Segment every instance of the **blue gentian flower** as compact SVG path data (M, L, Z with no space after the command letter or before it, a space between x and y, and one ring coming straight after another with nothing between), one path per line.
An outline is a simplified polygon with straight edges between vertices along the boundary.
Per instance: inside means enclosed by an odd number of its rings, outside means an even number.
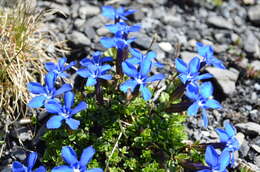
M131 63L125 62L122 63L123 71L123 72L131 78L120 85L120 90L124 92L127 92L129 88L132 93L136 87L136 86L140 86L140 88L139 89L142 94L143 97L146 101L150 99L152 95L150 91L147 87L147 84L152 82L164 79L164 75L162 74L157 74L152 76L148 76L148 74L151 70L151 66L152 66L151 62L149 59L145 59L140 65L140 69L139 70L133 65Z
M157 55L156 54L154 51L150 51L146 54L141 53L140 51L134 48L132 48L131 47L130 52L132 56L131 58L126 59L127 62L132 64L135 65L137 64L140 65L144 59L149 59L151 61L155 59ZM164 67L164 65L158 62L152 62L152 66L154 66L160 68Z
M121 20L119 19L125 20L129 20L125 17L132 14L136 12L136 10L127 10L123 7L118 7L120 8L116 9L111 6L103 6L102 9L102 15L110 19L115 20Z
M79 162L75 151L69 146L64 146L61 151L63 159L70 165L63 165L56 167L51 170L51 172L102 172L104 171L100 168L87 169L87 165L91 160L95 153L95 149L91 146L88 147L84 149L80 159L80 161Z
M206 109L210 109L208 108L214 109L218 109L222 108L222 107L219 102L213 99L212 97L213 91L213 87L211 83L212 82L204 82L206 83L202 83L199 87L195 87L188 85L187 87L186 96L190 98L190 99L194 101L192 105L188 108L188 115L192 115L190 116L196 115L199 109L199 107L202 111L202 118L204 122L204 126L207 127L208 125L208 121Z
M234 156L234 152L238 150L239 150L240 146L238 141L235 136L236 136L236 130L229 122L225 122L224 125L225 130L218 128L216 130L217 134L218 133L220 140L220 142L225 144L225 149L231 152L231 165L234 165L235 160Z
M218 59L215 57L214 56L214 51L213 47L209 45L205 45L199 42L196 43L196 48L200 56L204 57L203 58L202 62L204 62L208 65L210 66L212 65L217 68L224 69L226 69L222 62Z
M76 64L76 62L74 61L71 62L67 65L65 65L65 64L67 60L67 58L63 57L65 58L59 58L58 63L59 64L52 63L54 62L49 62L45 63L45 67L48 72L52 72L56 74L59 77L63 78L67 78L69 76L65 71L67 70Z
M47 128L50 129L55 129L60 127L62 123L63 120L65 120L66 124L68 124L71 129L73 130L77 129L80 124L80 121L73 119L72 116L77 113L87 108L87 104L85 102L81 102L74 108L73 109L71 108L74 103L74 94L71 92L66 92L64 95L64 101L65 105L63 106L57 101L49 101L45 106L46 110L50 113L58 114L56 115L51 117L47 122Z
M86 86L92 86L96 84L97 83L97 79L111 80L112 79L112 75L108 74L106 74L109 69L110 71L111 67L109 64L105 64L103 65L104 62L112 61L113 60L111 57L107 57L101 58L101 54L98 52L93 54L93 59L88 59L86 58L84 59L80 62L82 66L85 66L85 68L79 69L77 72L79 75L85 78L88 78L86 84Z
M118 22L120 23L106 25L106 28L111 32L115 34L117 33L117 34L121 36L119 37L126 39L127 41L127 35L131 32L138 32L141 28L141 26L139 25L128 26L125 22Z
M207 146L205 156L206 163L208 164L208 169L199 170L198 172L227 172L226 168L229 164L230 160L230 156L229 152L224 150L220 155L217 153L215 149L211 146Z
M181 59L180 58L176 58L175 62L177 71L180 73L178 77L179 77L181 81L185 84L190 84L196 87L198 79L199 80L208 79L213 77L212 75L208 73L200 75L200 60L198 57L194 57L189 63L188 65Z
M32 82L28 83L27 87L30 92L37 95L38 96L33 97L31 101L28 104L29 107L33 108L37 108L41 107L46 103L51 100L52 100L57 96L64 93L64 92L69 91L73 88L72 87L70 84L66 84L62 85L59 89L56 90L55 86L56 74L52 73L54 72L50 72L45 75L45 84L43 87L40 83L36 82Z
M126 40L127 39L122 38L122 37L121 33L117 32L113 38L108 37L104 37L100 39L100 43L106 48L113 48L113 47L118 49L121 50L128 48L131 43L137 39L135 38L130 38Z
M34 166L37 159L37 155L38 156L36 152L31 152L27 160L28 167L24 166L24 165L17 161L13 162L12 167L12 171L15 172L46 172L46 169L42 166L41 166L38 168L34 170L33 169Z

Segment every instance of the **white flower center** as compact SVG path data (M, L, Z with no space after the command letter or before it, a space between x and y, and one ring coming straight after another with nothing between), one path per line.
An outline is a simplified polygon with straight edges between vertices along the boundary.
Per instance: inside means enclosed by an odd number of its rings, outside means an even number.
M136 79L136 80L138 84L142 84L143 83L142 79L138 78L140 79Z
M65 118L68 118L69 116L69 115L65 113L61 113L59 114Z
M80 169L74 168L73 167L73 172L80 172Z

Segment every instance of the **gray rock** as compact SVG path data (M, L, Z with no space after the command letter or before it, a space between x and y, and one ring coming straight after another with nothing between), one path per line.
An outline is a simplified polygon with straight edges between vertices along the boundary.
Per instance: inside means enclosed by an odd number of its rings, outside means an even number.
M245 140L241 146L240 147L239 151L241 152L242 156L242 157L246 157L247 156L250 149L249 145L247 144L249 144L248 141Z
M192 58L198 56L196 57L200 56L196 53L185 51L181 52L180 54L185 63L189 63L189 62Z
M7 166L8 167L4 167L1 172L12 172L12 168Z
M77 18L74 22L74 26L76 27L78 31L83 31L84 30L84 26L85 20L83 19Z
M260 135L260 125L256 123L252 122L248 122L246 123L239 123L235 125L237 128L238 128L244 133L248 135L250 134L255 135Z
M212 25L218 28L226 29L231 30L233 29L233 23L231 21L227 20L224 18L220 16L210 16L212 17L208 17L207 22L210 25Z
M242 145L245 139L245 135L242 133L240 132L236 134L236 137L239 143L239 145Z
M206 70L212 74L217 81L219 85L220 85L223 90L223 91L226 95L230 95L234 93L236 89L236 88L235 84L237 80L239 75L239 71L236 71L238 70L232 68L228 70L224 70L217 68L211 67L206 68Z
M255 163L257 167L260 168L260 155L258 156L256 156L255 159ZM259 170L260 170L260 169L257 169Z
M181 27L185 24L183 24L183 20L181 16L167 15L166 14L163 18L163 22L166 24L171 25L175 27Z
M13 152L12 151L13 156L15 156L18 160L23 161L26 159L26 153L23 149L19 148L15 148Z
M134 42L139 46L142 48L146 49L150 48L150 46L152 42L153 39L145 34L143 33L137 32L139 33L133 33L131 34L132 36L137 38Z
M245 35L243 43L244 45L244 50L247 52L248 56L260 57L260 53L259 42L255 36L251 31L247 31L246 33L246 37Z
M249 116L250 114L250 118L252 119L252 121L259 123L260 123L260 111L257 110L257 109L253 109L255 110L250 111Z
M87 46L91 44L90 40L82 33L77 31L73 31L71 35L68 36L70 41L71 41L75 44L77 45L78 44Z
M51 3L47 1L42 1L38 2L38 5L44 7L50 8L51 9L55 9L66 15L70 15L70 11L69 7L65 5L61 5L56 3Z
M254 70L260 71L260 61L258 60L253 61L250 65L251 66L255 69Z
M85 19L92 16L98 15L100 12L100 8L95 6L87 5L80 7L79 10L79 14L80 18Z
M250 146L258 153L260 153L260 146L253 144Z
M86 27L85 26L84 32L87 36L88 38L93 39L95 38L96 34L95 29L94 31L93 27L88 27L90 26Z
M158 44L160 45L159 46L164 52L171 53L173 52L173 48L171 44L168 42L162 42Z
M248 11L248 15L250 20L251 21L256 24L260 24L260 5L255 5L257 6L250 7Z

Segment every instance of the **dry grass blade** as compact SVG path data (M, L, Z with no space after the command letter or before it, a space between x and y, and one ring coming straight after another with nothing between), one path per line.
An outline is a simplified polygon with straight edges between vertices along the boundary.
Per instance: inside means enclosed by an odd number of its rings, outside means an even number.
M41 26L42 20L42 12L36 16L29 1L24 1L20 0L13 8L8 8L0 7L0 109L7 115L11 115L11 119L14 120L21 114L25 116L26 112L25 104L28 102L29 98L27 87L27 83L30 81L35 80L36 76L42 76L43 72L42 58L47 58L47 57L43 49L44 41L44 35L37 30Z

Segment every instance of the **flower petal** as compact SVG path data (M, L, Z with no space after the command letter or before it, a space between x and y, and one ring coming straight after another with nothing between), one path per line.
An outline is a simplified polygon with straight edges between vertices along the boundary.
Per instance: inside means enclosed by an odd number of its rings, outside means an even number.
M196 77L196 80L200 80L209 79L213 77L213 75L208 73L204 74L203 74Z
M46 172L46 171L45 167L41 166L40 167L34 170L33 172Z
M120 85L120 90L126 93L128 90L128 89L132 90L130 91L133 92L138 83L137 84L136 80L128 80L126 81Z
M111 80L112 79L112 75L108 74L104 75L101 75L97 77L105 80Z
M45 82L47 85L49 90L52 90L50 89L54 88L55 81L56 79L56 75L52 72L50 72L46 74L45 77Z
M62 156L65 161L71 166L72 166L77 163L78 163L76 152L71 148L73 147L68 146L64 146L63 148L62 146L62 150L61 153L62 151Z
M60 128L61 124L62 126L62 121L64 118L64 117L60 115L56 115L54 116L53 116L48 120L46 125L48 129L55 129Z
M51 72L57 68L55 64L52 62L49 62L45 63L45 69L49 72Z
M92 77L88 77L86 84L86 86L93 86L97 83L96 79Z
M175 61L175 65L178 72L183 73L187 72L187 65L182 59L178 58L176 58Z
M76 120L72 118L69 118L65 120L66 124L68 124L70 128L70 129L74 130L78 129L79 124L80 126L80 121L78 120Z
M142 63L141 61L140 68L140 72L142 76L145 76L150 72L151 68L151 64L152 64L150 60L148 59L144 59Z
M230 152L226 150L224 150L221 154L218 160L219 166L219 171L224 171L229 164L230 162L231 157L230 156Z
M199 72L200 68L200 59L198 57L194 57L189 63L188 68L189 69L189 73L193 74Z
M162 74L156 74L152 76L147 78L145 81L145 82L149 83L147 82L152 82L164 79L166 77Z
M106 71L111 69L111 66L107 64L106 64L102 66L100 70L101 73L107 72Z
M86 68L81 69L77 70L77 74L84 78L86 78L90 76L91 76L91 75L90 71ZM91 63L87 64L90 65L90 64Z
M116 46L115 41L113 38L105 37L104 37L100 39L100 43L106 48L111 48Z
M202 109L202 116L204 127L207 128L208 126L208 118L207 113L205 109Z
M90 147L85 148L82 153L80 160L80 164L81 166L85 166L90 162L96 151L95 150L92 146L88 146Z
M205 108L220 109L222 108L221 104L217 101L213 99L208 99L210 100L207 100L204 106Z
M27 105L32 108L39 108L44 105L44 100L45 102L46 98L45 96L35 96L37 97L33 97Z
M199 107L198 103L196 102L198 101L195 102L189 107L187 113L189 114L187 115L194 116L192 115L197 115Z
M52 113L57 114L62 113L62 107L60 103L56 101L48 101L45 105L46 110L50 113Z
M58 63L60 69L62 69L64 66L67 60L67 58L63 57L64 58L59 58Z
M102 9L102 15L109 18L113 20L115 19L115 9L111 6L103 6Z
M44 88L40 83L35 82L31 82L27 84L27 87L30 92L34 94L41 94L45 93L45 89Z
M73 106L74 100L74 94L70 91L68 92L66 92L64 96L65 107L68 109L71 109L72 104Z
M27 171L27 167L24 166L24 165L17 161L15 161L14 163L13 161L12 167L12 171L15 172L26 172Z
M212 96L213 92L213 87L211 83L212 82L205 82L202 84L201 85L199 88L199 91L202 97L205 98L210 98L208 97Z
M207 146L205 155L205 159L207 163L210 167L215 167L217 165L218 161L218 156L219 156L216 151L212 146Z
M224 122L224 124L225 130L229 137L231 137L235 136L236 132L236 128L233 127L235 126L233 126L228 122Z
M33 169L33 167L36 161L38 156L36 152L31 152L28 159L28 167L29 169Z
M140 90L145 101L150 100L152 96L152 94L148 88L143 85L141 85L140 88Z
M137 32L141 30L141 25L135 24L137 25L130 26L129 31L130 32Z
M225 143L229 140L229 137L225 130L218 128L215 129L215 130L219 136L220 140L220 142Z
M137 76L137 71L134 65L132 65L132 64L125 61L125 62L122 63L123 72L127 75L134 78Z
M65 165L60 165L62 166L55 167L50 171L52 172L74 172L73 168Z
M83 102L81 102L73 109L72 109L71 113L72 115L77 113L87 108L87 104L86 103L82 101Z
M60 88L54 92L54 96L53 94L54 97L64 93L68 91L71 91L72 90L72 86L69 84L65 84L60 87L62 88Z

